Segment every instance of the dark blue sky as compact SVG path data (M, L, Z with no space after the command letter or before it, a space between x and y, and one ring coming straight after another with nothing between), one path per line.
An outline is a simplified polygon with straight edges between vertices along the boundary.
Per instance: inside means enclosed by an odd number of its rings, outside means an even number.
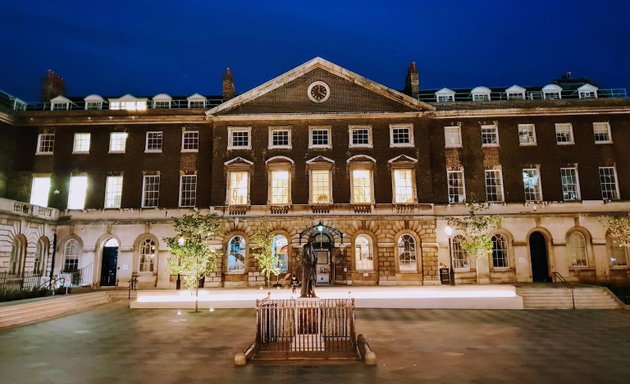
M630 22L630 0L545 0L537 0L333 1L254 1L206 0L150 1L142 0L78 1L4 1L0 14L0 34L3 38L0 63L0 89L28 101L38 101L41 78L49 68L64 76L69 96L95 93L110 97L127 93L150 96L163 92L173 95L220 94L222 76L226 67L233 68L238 93L246 91L316 56L324 58L392 88L402 89L408 63L415 60L420 71L421 88L528 85L542 85L570 70L574 77L586 76L598 82L602 88L630 88Z

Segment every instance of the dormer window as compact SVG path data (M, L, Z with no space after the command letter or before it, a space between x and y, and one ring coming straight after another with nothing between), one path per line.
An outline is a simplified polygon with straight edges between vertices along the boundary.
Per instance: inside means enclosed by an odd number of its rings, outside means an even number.
M436 101L439 103L446 102L454 102L455 100L455 92L447 88L442 88L442 89L438 91L435 93L436 97Z
M147 109L147 98L137 98L129 94L127 94L119 98L113 98L109 99L109 109L112 110L143 111Z
M479 86L471 90L471 92L472 100L476 102L489 101L491 100L491 90L488 88L483 86Z
M204 108L206 103L206 98L203 96L197 93L196 93L188 97L187 98L188 104L188 108Z
M543 96L544 100L557 100L561 99L561 95L562 89L561 87L555 84L548 84L542 88Z
M513 86L505 90L507 100L524 100L525 98L525 90L524 88L517 85L513 85Z
M84 98L85 108L85 110L101 110L104 100L101 96L93 94L88 96Z
M592 85L587 83L578 88L578 90L579 98L582 99L597 98L597 94L598 88Z
M154 96L152 100L152 105L153 109L170 109L171 107L172 97L166 94L159 94L155 96Z
M51 111L69 110L70 108L70 100L67 98L63 96L58 96L50 100L51 105L50 108Z

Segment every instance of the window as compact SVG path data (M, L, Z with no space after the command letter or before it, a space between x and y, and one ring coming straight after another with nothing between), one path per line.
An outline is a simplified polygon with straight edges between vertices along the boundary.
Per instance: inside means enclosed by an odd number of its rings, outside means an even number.
M446 102L450 102L454 101L454 95L438 95L437 98L437 102L439 103Z
M415 239L411 235L405 234L400 236L398 240L398 252L399 270L402 272L413 272L417 271L417 264L416 243Z
M542 201L542 194L541 187L539 170L535 168L529 169L523 169L523 181L524 187L525 201L529 201L533 202Z
M452 246L454 269L466 269L470 268L470 260L468 252L463 249L461 244L464 240L464 236L459 235L452 238Z
M611 133L610 130L610 126L608 122L594 122L593 125L594 135L594 139L596 144L601 144L612 143Z
M472 96L472 100L477 102L490 101L490 94L485 93L482 93L478 94L473 94Z
M199 131L183 131L182 134L182 145L181 152L197 152L199 148Z
M22 275L25 260L26 252L26 246L25 242L21 236L17 236L19 237L14 238L12 245L10 258L9 263L9 274L14 275Z
M36 154L40 155L43 154L53 154L54 149L54 145L55 133L48 133L44 134L38 134L38 141Z
M415 203L416 199L415 197L415 193L413 173L413 169L393 169L394 204L406 204Z
M481 125L481 140L482 146L498 146L499 144L498 128L497 125Z
M451 171L447 171L448 198L449 203L461 203L465 202L465 193L464 174L463 170L453 170Z
M74 133L73 149L73 153L89 153L90 147L90 133Z
M574 144L574 141L571 123L555 123L556 138L557 144Z
M311 186L310 190L311 194L310 199L311 204L329 204L332 202L331 195L331 171L328 169L314 169L310 171L310 178Z
M194 207L196 204L196 198L197 176L195 175L180 175L180 183L179 206L182 207Z
M496 234L492 236L492 264L493 268L508 268L508 259L507 254L508 244L506 236L500 234Z
M228 127L228 135L229 139L228 144L228 150L237 149L251 149L251 127Z
M139 265L138 272L154 272L155 270L156 255L157 251L155 242L151 239L144 239L140 244L139 251L140 249L139 261Z
M289 198L290 190L290 174L288 170L274 170L270 172L270 196L269 200L270 204L289 204L290 200Z
M330 137L330 133L331 127L309 127L309 148L331 148L332 146Z
M372 240L369 236L365 235L358 235L355 239L354 246L355 244L355 262L356 264L355 269L358 271L374 271L373 257L373 253Z
M82 176L72 176L70 179L69 189L68 200L67 208L81 210L85 208L85 203L87 194L88 182L88 177L84 175Z
M372 148L372 130L370 126L349 126L349 138L350 148Z
M273 239L273 253L277 260L277 266L279 270L279 273L284 273L288 272L288 241L286 237L282 235L276 235Z
M84 98L85 106L85 110L101 110L104 100L101 96L97 95L90 95Z
M615 241L611 238L610 234L607 234L606 241L610 263L611 267L627 267L629 258L630 248L626 246L623 246L619 243Z
M105 199L104 208L107 209L117 208L121 208L122 194L123 180L123 176L117 175L119 176L107 176L106 181L105 195Z
M152 104L154 109L167 109L171 108L172 97L166 94L159 94L155 96L154 96L152 100Z
M462 143L461 128L460 126L444 126L445 142L445 148L455 148L462 147Z
M569 265L576 267L583 267L587 266L586 242L583 234L577 231L573 231L568 235L566 246L567 246L568 258L571 264Z
M269 127L269 142L268 144L269 148L287 149L291 148L291 129L288 127Z
M64 257L63 272L77 272L79 267L80 247L79 242L75 239L71 239L66 242L64 249Z
M227 272L240 273L245 272L246 250L246 243L243 237L239 236L235 236L230 239L228 244L227 267Z
M618 200L620 199L615 167L599 167L599 174L600 184L602 195L602 199L606 201L609 200Z
M30 201L30 204L37 205L44 207L48 207L48 201L51 183L51 179L50 176L42 176L40 177L33 177Z
M578 90L579 98L582 99L597 98L597 94L598 88L592 85L587 83L579 87Z
M161 153L163 144L163 135L162 131L150 131L146 133L146 137L145 152L152 152Z
M161 175L144 175L143 180L143 184L142 207L145 208L158 207L159 203L160 176Z
M519 145L524 146L533 146L537 144L536 138L535 125L533 124L519 124L518 127Z
M562 88L556 84L548 84L542 88L543 98L543 99L548 100L557 100L561 99L561 96Z
M118 98L109 98L109 110L114 110L143 111L147 109L148 98L137 98L129 94L128 94Z
M43 274L48 253L48 241L44 238L40 238L37 243L34 262L33 269L33 274Z
M206 103L206 98L202 95L196 93L186 98L188 99L187 100L188 104L188 108L204 108Z
M370 204L373 202L372 193L372 171L369 169L355 169L351 171L352 179L352 199L351 204Z
M492 170L485 170L485 176L486 198L487 202L504 202L504 193L502 179L502 171L498 169L494 169Z
M249 172L245 171L230 171L228 177L229 177L228 196L228 205L247 205L249 202Z
M110 132L109 153L124 153L126 149L126 141L128 136L127 132Z
M414 145L413 128L413 124L391 124L390 127L390 147L409 147Z
M580 200L580 192L578 178L577 168L573 167L569 168L560 168L563 199L565 201L576 201Z

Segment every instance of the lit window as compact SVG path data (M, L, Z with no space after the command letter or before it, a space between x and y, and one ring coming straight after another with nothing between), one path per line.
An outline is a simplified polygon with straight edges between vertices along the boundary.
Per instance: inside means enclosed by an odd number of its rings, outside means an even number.
M482 146L498 146L499 144L498 127L495 125L481 125L481 140Z
M353 169L352 172L352 204L369 204L373 202L372 195L372 171L367 169Z
M370 237L366 235L358 235L355 239L354 246L355 244L355 255L356 271L373 271L374 269L373 252L372 241Z
M171 108L172 97L166 94L159 94L155 96L154 96L152 100L154 109L167 109Z
M577 231L573 231L568 237L566 246L567 246L568 257L571 264L571 266L583 267L587 266L586 243L585 239L583 234Z
M109 98L109 109L112 110L143 111L147 109L147 98L137 98L128 94L120 98Z
M231 171L229 173L228 200L228 205L245 205L249 203L249 172L245 171Z
M161 153L163 144L163 131L148 131L146 134L145 152L152 152Z
M144 175L143 180L142 206L144 208L158 207L159 203L160 177L160 175Z
M309 137L310 135L309 144L309 148L331 148L332 146L330 136L330 127L309 127Z
M542 193L541 188L540 175L539 170L535 168L529 169L523 169L522 173L523 177L524 192L525 196L525 201L529 201L534 202L542 201Z
M102 108L103 103L104 99L101 96L97 95L90 95L84 98L85 106L85 110L101 110Z
M490 101L491 99L491 91L489 88L481 86L477 86L479 87L476 87L471 90L472 100L477 102L481 102Z
M537 144L536 138L535 125L533 124L519 124L518 127L519 144L522 146L532 146Z
M76 272L78 271L80 252L80 246L79 242L75 239L71 239L66 242L64 249L64 257L63 272Z
M157 251L155 242L150 239L144 239L141 243L139 248L140 252L139 257L139 265L138 272L154 272L155 268L156 256Z
M413 180L413 169L394 169L393 172L394 194L394 203L399 204L407 204L415 202L415 190Z
M180 186L179 207L194 207L196 204L196 197L197 179L197 175L182 175L180 178Z
M488 94L474 94L472 95L473 101L490 101L490 95Z
M44 134L38 134L38 141L36 154L40 155L41 154L53 154L54 149L54 145L55 133L48 133Z
M349 147L354 148L372 148L372 132L370 126L349 126Z
M462 143L461 128L460 126L444 126L445 142L445 148L455 148L462 147Z
M556 123L555 126L556 138L557 144L574 144L574 141L572 129L572 123Z
M9 262L9 274L14 275L22 275L25 260L26 252L26 245L21 237L17 237L13 240Z
M311 204L327 204L331 203L331 197L330 193L331 185L331 175L330 170L326 169L321 170L311 170L310 174L311 178L311 196L310 198Z
M573 167L569 168L560 168L563 199L565 201L576 201L580 200L580 192L578 178L577 168Z
M289 204L289 171L283 170L276 170L270 172L270 193L271 191L270 200L270 204Z
M493 268L508 268L507 246L508 244L507 239L504 235L500 234L496 234L492 236L492 264Z
M88 176L72 176L70 180L68 200L67 209L76 209L80 210L84 209L87 194L88 180Z
M74 136L73 149L73 153L89 153L90 147L90 133L75 133Z
M470 268L470 258L468 253L463 249L461 244L464 240L463 236L459 235L452 238L452 246L454 269L466 269Z
M526 91L524 88L517 85L513 85L513 86L505 90L507 100L524 100Z
M542 88L543 98L546 100L557 100L561 99L561 96L562 88L556 84L548 84Z
M123 180L123 176L107 176L106 181L105 199L104 208L108 209L121 207L122 194Z
M277 148L286 149L291 148L291 132L290 128L286 127L270 127L269 132L269 142L268 144L269 148Z
M416 243L415 239L411 235L405 234L400 236L398 240L398 253L399 269L401 272L406 271L406 272L417 271L417 264Z
M39 177L33 177L30 201L30 204L37 205L44 207L47 207L48 205L49 194L51 185L51 180L50 176L43 176Z
M615 167L599 167L599 174L600 184L602 195L602 199L606 201L609 200L618 200L620 199Z
M612 267L628 267L628 262L630 250L630 247L624 246L619 243L615 241L611 238L610 234L607 234L606 241L610 263Z
M239 273L243 273L245 271L246 251L246 243L243 237L239 236L235 236L228 242L227 267L227 272Z
M126 141L128 136L127 132L110 132L109 153L124 153L126 149Z
M70 101L69 99L65 97L60 95L50 100L51 105L50 108L53 111L69 110L70 108Z
M455 100L455 93L454 91L447 88L443 88L436 92L435 91L436 100L438 103L449 102L454 102Z
M465 202L465 195L464 170L454 170L452 171L447 171L448 197L449 203L461 203Z
M408 147L414 145L413 128L412 124L390 124L390 147Z
M579 87L578 90L579 98L582 99L597 98L597 94L598 88L592 85L587 83Z
M33 269L33 274L42 274L44 271L46 260L48 253L48 241L44 238L40 238L37 243L34 262Z
M273 239L273 254L277 259L277 266L280 273L284 273L288 272L288 241L286 237L282 235L276 235Z
M502 171L497 169L491 170L485 170L486 201L491 202L504 202L504 195L502 177Z
M610 126L608 122L594 122L593 125L595 144L601 144L612 143L612 140L610 130Z
M181 152L197 152L199 148L199 131L184 131L182 134L182 143Z
M228 150L235 149L251 149L251 127L228 127L228 135L229 139L228 144Z
M196 93L186 98L188 102L188 108L204 108L206 103L206 98L202 95Z

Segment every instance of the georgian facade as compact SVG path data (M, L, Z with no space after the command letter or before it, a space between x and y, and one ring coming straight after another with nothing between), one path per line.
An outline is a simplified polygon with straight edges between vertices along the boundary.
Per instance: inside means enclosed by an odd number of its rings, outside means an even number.
M365 285L440 285L439 267L453 265L458 283L508 283L550 280L555 272L574 282L629 280L629 252L612 244L601 218L630 211L630 154L625 150L630 140L629 100L584 85L565 95L560 85L531 89L515 86L499 92L482 86L463 92L440 89L429 101L419 93L415 66L410 67L408 95L380 85L318 57L246 93L221 100L196 94L179 100L163 93L150 99L128 96L106 99L93 94L80 101L56 97L45 109L5 112L2 136L15 144L6 150L18 161L3 166L1 191L8 198L58 210L54 270L89 273L95 285L125 284L137 274L140 287L174 287L175 281L165 268L169 252L162 238L172 235L172 218L196 210L220 214L222 231L211 243L224 254L219 269L205 280L205 286L256 286L264 281L251 254L251 237L264 220L272 223L282 274L299 273L301 248L310 241L318 254L318 283ZM458 246L464 234L444 232L449 217L468 213L467 202L489 203L485 213L503 215L502 224L493 237L494 250L486 258L473 259ZM7 250L1 253L0 269L10 270L14 259ZM21 236L17 230L5 235L7 245Z

